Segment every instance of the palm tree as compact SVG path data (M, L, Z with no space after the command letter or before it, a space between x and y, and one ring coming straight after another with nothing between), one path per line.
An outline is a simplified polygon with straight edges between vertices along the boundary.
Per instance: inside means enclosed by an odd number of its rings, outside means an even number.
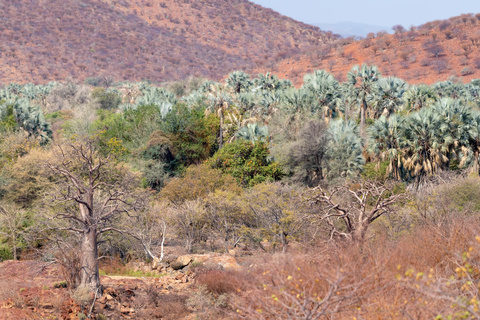
M340 105L339 110L344 113L345 121L348 122L349 120L350 114L352 111L355 112L357 111L351 109L356 106L357 106L357 98L356 91L354 86L347 82L345 82L341 84L340 89L342 93L342 102Z
M457 83L450 81L444 81L442 82L438 82L433 85L433 88L437 93L440 98L447 97L453 98L456 99L465 96L466 94L464 85L461 83Z
M246 93L241 93L237 94L233 97L235 104L239 107L243 114L244 113L250 111L255 107L256 103L256 95L250 92L244 92Z
M460 167L471 167L473 172L480 175L480 156L479 158L480 150L480 112L475 112L471 114L471 120L469 124L468 133L468 145L462 147L462 155L460 165Z
M51 140L53 133L51 129L50 123L45 120L42 110L38 107L35 107L31 105L28 99L23 98L15 101L13 105L13 110L17 124L28 133L28 135L40 138L40 144L46 144Z
M266 116L272 114L275 110L276 112L277 108L284 99L284 95L282 91L262 91L261 96L260 102L260 106L264 106L263 107L260 111L263 116Z
M261 74L258 75L253 81L256 90L264 90L271 91L284 90L289 88L293 86L293 85L290 80L278 79L279 78L275 75L274 75L269 72L268 71L265 75Z
M136 99L136 106L147 105L153 105L160 106L162 103L167 102L172 105L175 105L178 101L175 95L167 90L166 89L153 86L145 86L141 89L142 95Z
M304 78L304 84L302 89L304 89L311 101L312 106L314 110L321 109L324 119L331 118L334 112L338 111L338 106L341 102L341 92L339 82L329 73L324 70L317 70L312 74L307 74Z
M246 125L248 126L243 127L237 131L236 136L238 138L243 139L247 141L253 142L260 141L266 141L268 138L268 130L267 126L260 126L256 123L250 123Z
M239 94L240 92L244 92L249 90L252 84L250 80L250 76L246 73L242 71L234 71L228 75L226 82L227 87L231 89L234 93Z
M445 139L444 143L447 148L447 155L448 159L447 166L452 159L459 158L460 151L463 147L468 145L469 137L469 128L472 120L470 108L467 106L460 100L448 98L443 98L438 101L435 104L432 108L435 113L441 116L444 123L441 134Z
M210 80L207 80L202 84L198 90L199 91L202 93L211 93L215 92L220 85L220 84Z
M401 79L394 77L389 77L385 78L382 78L376 83L374 95L370 95L369 100L374 110L374 117L378 118L381 114L386 113L387 118L391 114L395 112L403 103L402 98L408 86L406 82Z
M367 102L370 95L374 93L375 84L379 79L381 75L377 67L372 65L373 66L369 66L364 64L360 67L355 65L347 75L347 82L354 87L354 93L360 105L360 126L363 134L365 132L366 120L366 113L369 106Z
M305 89L301 88L300 89L290 88L284 92L283 96L283 100L284 104L282 104L283 108L290 114L296 113L302 110L307 106L310 99Z
M189 106L189 108L195 109L200 107L204 107L206 105L207 99L206 95L197 91L193 91L188 95L181 98L181 101L185 103Z
M411 86L405 93L403 97L404 103L407 111L416 110L418 111L422 108L430 106L438 100L438 96L436 92L432 87L425 85L419 85L417 86Z
M362 140L358 133L357 127L354 123L337 120L331 122L330 127L328 131L329 141L327 150L327 154L329 171L327 175L331 178L346 177L351 177L357 175L363 168L365 160L362 154L363 146Z
M220 150L223 146L224 126L224 118L225 112L230 106L232 102L231 98L227 93L221 92L217 89L217 91L211 93L209 97L210 102L213 109L218 115L220 120L219 133L219 146Z
M399 180L401 179L401 171L402 165L401 161L402 157L401 141L404 122L404 119L395 115L391 115L388 119L383 116L378 119L374 123L369 129L370 136L369 151L375 154L379 164L381 161L388 160L389 164L387 168L387 174L391 174L394 179Z
M443 118L432 108L425 108L417 112L410 115L406 120L402 137L402 147L405 151L402 155L402 162L406 169L410 171L411 176L415 178L415 182L418 187L426 176L434 173L440 169L442 165L448 162L447 151L448 153L449 143L454 138L444 135L449 133L445 129L446 125Z
M476 83L472 81L472 82L465 85L465 91L466 95L465 99L467 102L471 102L475 104L478 107L480 107L480 86L476 85Z

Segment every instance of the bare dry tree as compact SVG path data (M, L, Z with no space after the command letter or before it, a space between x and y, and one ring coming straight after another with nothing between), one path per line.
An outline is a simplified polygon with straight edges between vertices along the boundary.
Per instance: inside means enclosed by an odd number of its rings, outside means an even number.
M373 222L385 214L395 212L395 204L399 203L407 198L407 193L394 193L394 183L389 183L385 184L371 181L362 181L358 183L350 185L347 184L328 190L320 186L309 191L313 194L309 198L310 203L319 206L318 221L329 224L330 234L330 239L339 236L358 243L363 243L366 237L367 231L372 222Z
M69 231L80 235L81 239L80 255L81 255L80 287L85 287L94 292L101 293L98 264L98 238L101 234L112 231L123 232L116 227L116 223L121 215L137 209L140 204L134 190L138 183L137 177L115 159L115 149L104 150L104 154L99 153L95 141L89 137L55 146L56 160L47 164L53 174L61 178L57 184L57 188L52 192L51 197L53 213L51 220L62 220L64 224L57 224L55 230Z

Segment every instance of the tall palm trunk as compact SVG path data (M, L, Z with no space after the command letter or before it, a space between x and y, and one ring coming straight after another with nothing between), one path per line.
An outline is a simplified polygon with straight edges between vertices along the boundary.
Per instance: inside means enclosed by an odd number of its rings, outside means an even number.
M345 121L347 124L348 120L348 113L349 105L347 102L345 105Z
M361 114L360 113L361 119L360 125L361 129L363 135L365 133L366 125L366 112L368 107L367 103L365 99L362 99Z
M219 148L221 149L223 146L223 135L224 117L223 110L221 107L219 110L220 123L219 130Z
M479 161L479 153L478 148L474 153L474 161L473 170L476 174L480 175L480 169L478 161Z

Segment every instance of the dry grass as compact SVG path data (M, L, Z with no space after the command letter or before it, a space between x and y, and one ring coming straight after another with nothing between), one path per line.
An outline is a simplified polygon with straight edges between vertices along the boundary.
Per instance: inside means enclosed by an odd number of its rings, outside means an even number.
M474 318L478 302L478 286L480 278L480 244L475 238L480 235L480 220L473 216L456 215L452 213L452 217L444 220L442 224L421 224L394 240L378 239L363 247L344 245L324 245L322 250L309 250L305 253L267 254L252 258L251 266L241 273L219 270L211 270L198 274L197 282L203 295L197 294L195 300L200 309L208 300L211 305L215 303L207 294L213 294L216 298L225 294L227 306L215 308L232 317L238 317L246 319L430 319L438 316L458 318L462 315L467 319ZM213 314L212 305L204 311Z
M232 270L204 270L199 272L198 276L196 278L196 283L200 286L204 286L208 292L218 295L233 293L245 289L245 283L249 282L248 275L244 272Z

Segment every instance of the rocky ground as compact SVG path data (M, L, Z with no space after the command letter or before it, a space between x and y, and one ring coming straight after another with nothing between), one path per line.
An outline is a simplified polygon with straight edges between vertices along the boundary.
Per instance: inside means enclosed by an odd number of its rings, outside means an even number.
M104 295L96 299L93 308L91 319L195 319L194 310L188 308L187 300L194 289L194 273L191 268L191 264L210 264L226 268L240 268L234 257L223 255L193 255L179 257L171 262L172 266L164 265L156 270L161 276L151 277L101 276L101 281L104 288ZM54 264L49 265L38 261L5 261L0 264L0 319L86 319L92 306L92 297L87 294L64 287L65 283L58 266ZM137 264L134 268L141 269L151 269L149 265Z

